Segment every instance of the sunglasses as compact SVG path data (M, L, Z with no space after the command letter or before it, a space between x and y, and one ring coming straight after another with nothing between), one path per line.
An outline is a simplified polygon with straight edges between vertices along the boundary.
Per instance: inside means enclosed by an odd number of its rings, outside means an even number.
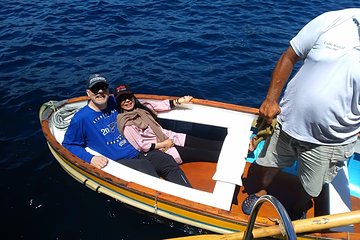
M122 94L121 96L117 98L118 103L123 104L127 101L125 100L134 101L134 95L132 94Z
M109 90L108 89L108 85L106 84L97 84L93 86L94 87L89 88L91 92L94 92L92 93L97 94L100 90L105 91Z

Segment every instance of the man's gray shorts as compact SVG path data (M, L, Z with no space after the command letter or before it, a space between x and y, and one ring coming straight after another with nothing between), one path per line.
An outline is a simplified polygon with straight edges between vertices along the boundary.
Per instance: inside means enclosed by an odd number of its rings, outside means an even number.
M278 168L291 167L296 160L298 160L298 172L299 178L304 188L309 195L316 198L321 192L323 184L329 183L333 180L340 169L344 166L344 162L354 153L355 142L349 144L333 146L325 145L319 145L301 141L293 138L281 130L281 127L278 123L272 136L268 138L260 155L256 162L260 165L268 167L276 167Z

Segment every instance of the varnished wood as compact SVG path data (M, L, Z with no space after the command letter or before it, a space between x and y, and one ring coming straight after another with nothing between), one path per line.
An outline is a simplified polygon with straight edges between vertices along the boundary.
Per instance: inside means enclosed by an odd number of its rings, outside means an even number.
M329 228L337 227L360 222L360 211L353 211L355 212L329 215L307 219L298 220L291 222L295 233L304 233L316 231L325 230ZM194 240L198 239L207 240L236 240L243 239L244 235L244 232L237 233L227 234L222 236L211 234L200 236L192 236L176 238L172 238L172 240ZM266 227L254 229L252 231L252 238L261 238L273 236L279 236L284 235L284 231L280 226L276 225L277 226ZM340 238L345 238L350 237L343 233L337 233L329 235L325 234L323 236L328 236L331 240L335 237Z
M193 162L191 163L182 164L181 167L183 171L184 171L193 188L200 190L209 192L213 192L214 187L216 182L212 179L212 177L215 173L216 169L216 163L202 162Z

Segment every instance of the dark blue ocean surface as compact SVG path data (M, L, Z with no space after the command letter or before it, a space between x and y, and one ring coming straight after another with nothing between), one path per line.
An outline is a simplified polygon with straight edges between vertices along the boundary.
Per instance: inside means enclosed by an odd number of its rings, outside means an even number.
M2 91L0 95L0 193L1 239L159 239L189 235L186 231L139 213L103 195L98 194L77 182L62 169L50 153L40 129L38 111L42 103L51 100L60 100L85 94L85 79L92 73L103 73L113 85L125 82L130 84L136 92L180 96L185 95L249 106L258 107L265 96L272 70L282 51L286 49L289 41L304 24L322 12L351 7L359 7L359 0L326 1L320 0L307 1L283 0L194 1L190 0L154 1L120 1L34 0L30 1L2 0L0 11L0 84Z

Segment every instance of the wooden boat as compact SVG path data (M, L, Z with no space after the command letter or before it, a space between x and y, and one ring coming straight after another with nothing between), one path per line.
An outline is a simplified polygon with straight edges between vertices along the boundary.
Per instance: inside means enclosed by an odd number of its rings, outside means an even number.
M257 119L258 109L219 102L197 99L193 99L192 104L185 104L180 108L159 114L162 124L165 128L180 132L190 133L195 136L212 138L225 141L217 163L199 162L182 164L181 166L194 188L188 188L136 171L111 160L104 169L98 169L76 157L64 148L61 144L68 123L75 112L87 103L88 97L80 97L57 102L51 101L42 105L39 114L42 130L50 150L63 169L81 183L99 193L103 193L132 207L187 225L206 230L214 233L225 234L244 231L250 218L241 211L241 204L247 195L256 191L259 177L257 165L252 163L256 158L257 151L261 148L261 143L253 154L248 154L249 140L256 130L253 123ZM321 197L316 198L306 217L310 219L316 215L327 215L334 216L338 213L353 213L360 209L360 191L359 185L360 161L359 146L356 152L343 170L329 186L323 190ZM296 197L296 190L300 183L294 173L294 169L287 169L278 176L270 187L269 193L281 201L285 208L289 208ZM313 229L308 233L298 235L298 239L360 239L359 215L346 226L334 227L325 231ZM264 203L261 208L255 223L255 228L278 225L280 220L276 210L271 204ZM175 97L138 94L137 98L156 100L171 99Z

